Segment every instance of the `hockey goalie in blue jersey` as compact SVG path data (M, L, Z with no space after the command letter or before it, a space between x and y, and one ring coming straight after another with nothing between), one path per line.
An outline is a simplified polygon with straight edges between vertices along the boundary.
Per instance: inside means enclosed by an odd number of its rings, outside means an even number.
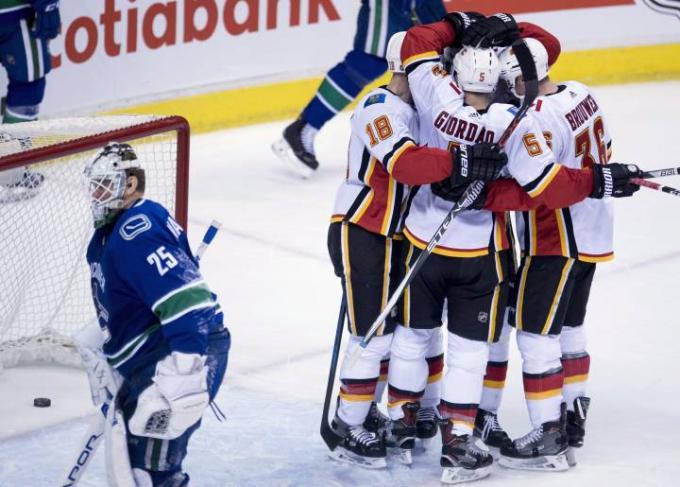
M181 487L189 484L189 476L182 471L182 462L186 455L189 438L200 425L202 415L218 391L225 373L231 336L223 324L223 314L216 298L202 278L196 257L191 252L185 232L162 205L143 198L146 182L145 173L132 147L127 144L111 143L98 153L84 171L96 228L87 252L93 296L101 332L102 349L92 344L93 340L77 340L90 378L94 403L102 403L108 394L115 396L115 407L120 410L127 426L127 452L114 452L115 456L129 454L130 475L137 486Z

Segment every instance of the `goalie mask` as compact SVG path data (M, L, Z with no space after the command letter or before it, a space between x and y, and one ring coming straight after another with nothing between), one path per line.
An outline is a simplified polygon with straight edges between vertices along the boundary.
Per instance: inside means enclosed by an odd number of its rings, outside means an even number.
M84 175L95 227L98 228L112 221L123 206L124 196L129 169L136 168L142 170L139 161L132 147L128 144L111 142L102 149L85 168Z

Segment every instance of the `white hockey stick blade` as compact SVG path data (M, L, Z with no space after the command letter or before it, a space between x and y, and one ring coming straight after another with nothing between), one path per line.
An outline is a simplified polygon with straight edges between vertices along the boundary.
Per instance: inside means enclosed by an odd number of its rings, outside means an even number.
M87 431L80 443L80 447L75 459L68 468L62 480L58 485L61 487L72 487L77 485L93 457L98 447L101 443L105 430L106 419L102 414L98 413L92 419Z

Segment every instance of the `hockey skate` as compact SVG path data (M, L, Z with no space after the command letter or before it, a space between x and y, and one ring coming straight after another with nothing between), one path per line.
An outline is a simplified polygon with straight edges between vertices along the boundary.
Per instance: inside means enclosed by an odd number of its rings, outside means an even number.
M367 431L363 425L358 425L354 426L348 425L336 415L331 423L331 427L336 435L342 439L334 450L329 453L329 456L335 460L345 463L356 465L370 469L378 469L386 467L386 450L384 442L382 438L374 433Z
M499 458L499 449L505 445L509 445L513 442L508 435L500 425L498 421L497 414L480 408L475 419L474 436L480 438L489 448L495 460Z
M314 172L318 168L319 164L314 153L314 137L317 130L305 122L302 118L299 118L284 129L282 138L272 144L272 150L281 160L287 163L294 171L305 179L310 177Z
M564 423L561 419L544 423L524 436L515 440L508 445L501 447L500 451L501 455L498 462L502 467L524 470L551 471L566 471L569 467L566 456L567 448L567 439L564 429Z
M493 459L488 449L481 440L469 435L456 435L452 433L453 424L448 420L442 427L442 452L439 464L443 467L441 482L445 484L455 484L482 479L489 475Z
M581 396L574 399L574 411L567 411L566 422L566 431L569 447L567 451L567 460L570 467L576 466L577 462L575 449L583 446L585 433L585 424L590 403L590 398L585 396Z
M413 402L409 402L402 405L403 417L397 420L392 421L391 430L391 446L396 449L399 456L399 461L404 465L412 465L412 452L415 447L415 442L417 431L417 413L420 407L418 403Z
M416 417L416 438L420 440L423 449L427 450L432 442L434 437L437 435L438 427L438 423L436 413L434 407L421 408L418 411Z
M389 433L390 425L390 419L380 411L376 403L372 402L369 412L363 424L365 429L368 431L376 434L385 440Z

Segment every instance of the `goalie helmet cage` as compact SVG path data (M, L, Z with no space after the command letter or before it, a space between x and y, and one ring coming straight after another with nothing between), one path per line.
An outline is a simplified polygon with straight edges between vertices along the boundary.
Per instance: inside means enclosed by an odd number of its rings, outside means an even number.
M186 229L187 218L189 151L189 125L183 117L127 116L57 119L0 126L0 368L28 362L56 362L73 366L81 363L70 338L74 332L96 319L90 288L90 277L85 255L94 228L83 172L86 164L108 141L125 142L133 146L147 175L145 196L164 205Z

